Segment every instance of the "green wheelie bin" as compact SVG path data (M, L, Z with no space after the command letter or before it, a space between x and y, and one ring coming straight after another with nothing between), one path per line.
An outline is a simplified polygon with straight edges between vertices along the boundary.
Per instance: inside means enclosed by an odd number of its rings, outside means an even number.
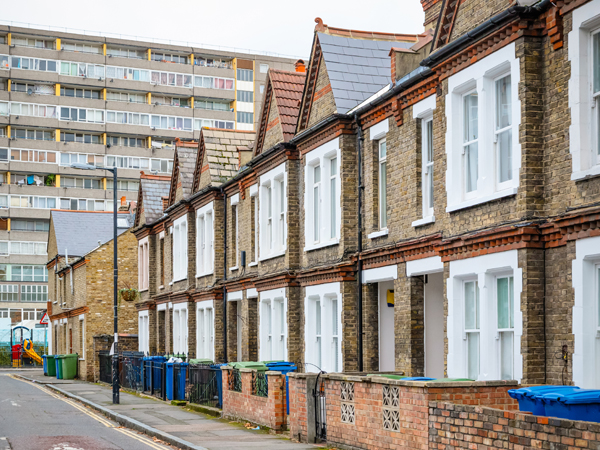
M53 355L45 355L46 363L47 376L56 377L56 368L55 359L54 361L55 356Z
M270 369L263 363L261 362L244 361L246 362L233 362L229 364L231 366L236 369L251 369L255 370L259 372L265 372Z
M74 379L77 375L77 370L78 354L68 354L66 355L62 355L61 359L62 373L62 379Z

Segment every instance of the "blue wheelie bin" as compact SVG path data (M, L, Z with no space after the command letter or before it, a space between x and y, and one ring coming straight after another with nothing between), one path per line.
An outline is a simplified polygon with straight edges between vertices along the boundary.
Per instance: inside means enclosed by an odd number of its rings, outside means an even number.
M218 403L217 407L222 409L223 401L223 392L222 377L222 373L217 373L216 379L217 383L218 397ZM229 364L225 363L222 363L218 364L213 364L209 367L212 369L216 369L220 371L222 366L226 366Z
M562 395L558 394L547 394L541 396L545 403L546 411L546 415L571 420L594 422L600 422L600 390L594 390L580 389L576 391Z
M151 387L151 363L152 357L144 357L142 358L143 364L143 379L144 381L143 386L143 390L145 391L149 391Z
M286 405L287 413L289 416L289 382L288 373L297 371L297 366L290 362L270 362L265 364L269 369L269 370L281 372L286 378Z
M407 377L402 379L404 380L402 381L431 381L435 380L435 378L425 377Z
M48 368L47 355L42 355L43 363L43 370L44 376L48 376Z
M185 400L185 396L186 382L188 363L177 363L176 365L178 369L174 371L174 396L175 400Z
M154 389L159 391L162 387L162 375L163 377L162 363L166 362L167 358L163 356L152 356L153 370L153 375L152 373Z
M565 393L580 388L569 386L542 385L508 390L509 396L517 400L519 404L519 410L537 415L546 415L544 402L539 397L545 394L550 394L552 393L560 395L564 391Z
M174 363L166 363L166 396L168 401L173 400L174 381L173 378L174 367Z
M59 357L62 355L55 355L55 364L56 378L58 379L62 379L62 363Z

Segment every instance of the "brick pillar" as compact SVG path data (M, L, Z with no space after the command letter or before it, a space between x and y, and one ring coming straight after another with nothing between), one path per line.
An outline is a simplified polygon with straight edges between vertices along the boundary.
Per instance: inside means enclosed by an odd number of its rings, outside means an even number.
M365 371L379 371L379 328L378 305L378 283L372 283L363 285L363 367Z
M358 371L358 347L357 324L357 285L355 281L345 281L340 283L342 296L342 351L343 371L346 372Z
M409 376L423 376L424 372L424 282L423 277L406 277L405 264L398 264L398 279L394 281L395 303L394 311L395 317L395 330L396 338L395 342L396 366L396 371L402 371Z
M155 309L149 309L148 312L149 329L148 333L149 343L149 353L151 354L156 353L157 349L157 313Z
M295 363L299 363L303 365L304 361L304 302L302 296L302 289L299 287L287 287L288 317L287 316L288 325L288 360Z
M224 352L224 333L223 300L220 298L214 300L214 335L215 347L214 351L215 357L215 362L218 363L225 362L226 360Z
M166 311L162 310L157 312L157 323L158 331L156 335L156 348L158 353L162 354L166 353Z
M166 313L167 321L166 319L167 324L166 331L166 351L169 355L173 353L173 309L168 307L167 308Z
M268 415L271 421L270 427L274 430L280 430L286 426L287 420L286 395L286 377L279 372L271 371L266 372L268 384L268 407L269 411Z
M237 351L237 329L238 301L229 301L227 304L227 349L227 353L228 361L240 361L243 359L238 358Z
M258 302L256 298L244 298L241 302L241 310L243 327L242 328L242 359L245 361L254 361L258 360L258 331L257 326L258 322L258 311L257 306Z
M518 260L519 266L522 270L522 290L520 298L514 299L521 302L516 304L515 309L520 308L523 316L523 333L521 339L521 351L523 359L523 384L545 384L544 361L546 356L544 332L544 286L545 280L544 249L519 249L518 254Z
M197 347L196 349L197 340L196 307L195 302L191 301L187 305L188 328L188 360L197 357Z

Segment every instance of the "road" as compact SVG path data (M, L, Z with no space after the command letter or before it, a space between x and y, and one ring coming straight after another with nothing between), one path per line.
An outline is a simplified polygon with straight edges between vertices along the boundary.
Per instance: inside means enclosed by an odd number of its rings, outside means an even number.
M83 405L60 395L42 386L15 378L8 372L0 372L0 450L112 450L116 449L139 450L165 450L174 448L153 441L153 439L129 429L122 427Z

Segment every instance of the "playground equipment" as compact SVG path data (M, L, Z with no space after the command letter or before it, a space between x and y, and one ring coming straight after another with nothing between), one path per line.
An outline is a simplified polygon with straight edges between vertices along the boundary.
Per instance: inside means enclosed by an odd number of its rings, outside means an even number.
M23 326L17 326L12 329L11 336L11 344L12 366L16 368L21 367L24 365L33 365L34 361L39 364L43 364L43 360L35 351L33 347L33 330ZM26 339L24 336L24 332L30 332L30 339ZM20 335L17 340L17 331L20 331Z
M37 363L39 364L43 364L43 360L42 359L35 351L33 347L33 341L29 339L27 339L23 341L23 348L24 354L28 357L32 359Z

